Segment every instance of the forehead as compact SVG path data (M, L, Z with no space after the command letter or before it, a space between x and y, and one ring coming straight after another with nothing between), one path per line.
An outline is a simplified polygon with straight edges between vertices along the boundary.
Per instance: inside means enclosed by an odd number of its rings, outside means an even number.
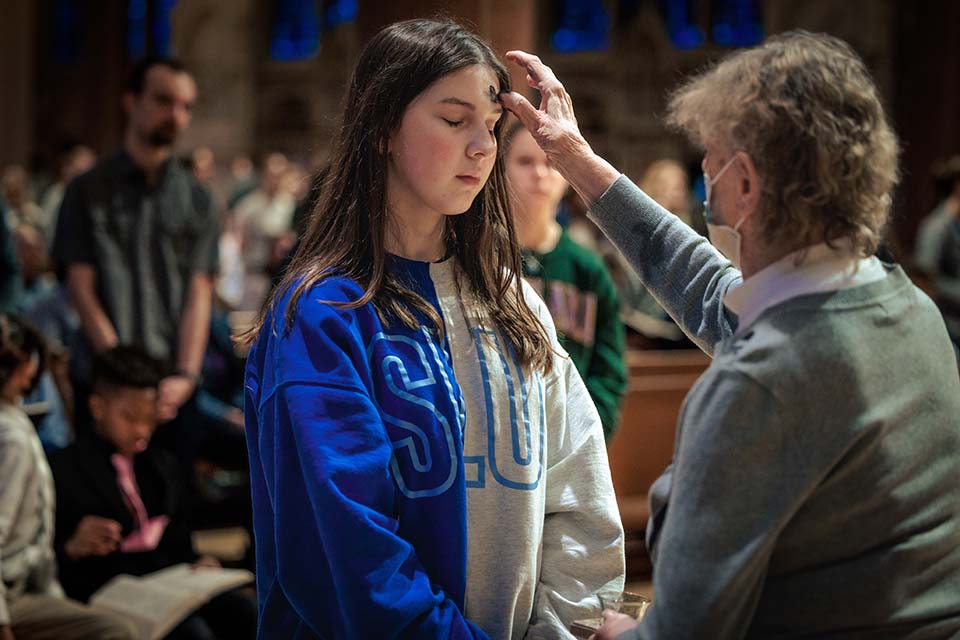
M501 105L497 101L500 83L494 71L486 65L475 64L457 70L439 78L420 95L417 99L440 100L450 97L454 97L470 101L480 108L485 109L499 109Z
M153 409L157 393L156 389L150 388L121 387L112 389L103 396L107 404L120 408L128 410L149 410Z
M194 100L196 93L196 85L192 77L186 71L177 71L163 65L158 65L149 69L145 77L144 88L144 93L161 92L170 93L183 100Z

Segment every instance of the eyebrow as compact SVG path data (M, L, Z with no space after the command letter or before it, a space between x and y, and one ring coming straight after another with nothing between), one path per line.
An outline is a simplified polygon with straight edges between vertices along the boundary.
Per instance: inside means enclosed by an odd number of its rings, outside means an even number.
M448 97L438 101L442 104L449 104L466 107L472 111L476 111L476 107L473 103L454 97ZM496 113L503 113L503 108L498 103L497 106Z

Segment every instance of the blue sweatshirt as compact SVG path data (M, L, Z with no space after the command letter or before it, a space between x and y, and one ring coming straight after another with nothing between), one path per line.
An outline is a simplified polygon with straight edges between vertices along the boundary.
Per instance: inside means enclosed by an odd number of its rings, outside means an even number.
M570 360L558 357L557 371L546 377L520 369L500 339L480 320L470 294L461 296L454 284L452 261L432 264L393 259L391 267L442 314L447 336L439 340L423 317L416 331L396 321L385 327L371 304L349 311L328 303L358 299L363 292L352 280L327 277L301 297L292 327L286 331L282 322L289 296L280 301L248 357L245 410L251 463L261 638L520 638L538 633L560 638L574 617L588 617L590 597L601 588L622 584L622 535L608 472L599 419ZM562 495L569 471L579 465L585 487L575 504ZM546 388L557 388L556 402L574 401L573 412L546 400Z

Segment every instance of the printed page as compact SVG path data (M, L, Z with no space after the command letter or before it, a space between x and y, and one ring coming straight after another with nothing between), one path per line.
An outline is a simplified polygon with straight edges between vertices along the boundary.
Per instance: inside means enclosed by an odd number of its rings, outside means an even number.
M203 603L202 599L198 601L196 595L189 593L179 593L136 577L121 575L111 580L90 599L91 606L109 610L133 621L136 626L140 640L158 640L163 637L192 611Z
M204 602L225 591L254 582L254 575L249 571L238 569L208 568L204 567L195 569L190 564L178 564L141 578L160 588L177 593L186 591L202 598Z

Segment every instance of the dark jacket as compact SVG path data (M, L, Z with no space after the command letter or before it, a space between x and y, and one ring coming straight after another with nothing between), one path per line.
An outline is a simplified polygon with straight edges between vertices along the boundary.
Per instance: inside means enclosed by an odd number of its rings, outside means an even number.
M68 596L86 602L92 594L114 576L121 574L142 575L182 562L193 562L197 556L192 547L191 534L184 517L185 506L175 460L169 453L157 448L150 448L135 458L134 467L137 483L149 517L168 515L170 521L157 548L153 551L128 553L117 551L105 556L92 556L73 561L65 555L64 546L84 516L91 515L116 520L121 524L124 539L134 530L134 518L125 505L110 457L114 451L111 445L98 437L91 435L80 438L77 442L52 456L51 465L57 489L57 502L55 546L58 557L60 581Z

